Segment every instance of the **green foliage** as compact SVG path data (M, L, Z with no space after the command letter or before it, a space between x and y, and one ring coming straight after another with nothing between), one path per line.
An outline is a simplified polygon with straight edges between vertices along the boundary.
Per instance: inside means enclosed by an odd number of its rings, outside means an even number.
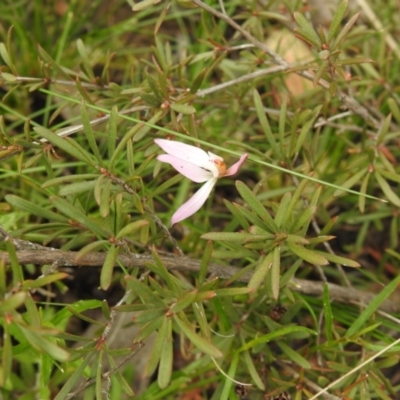
M400 53L395 36L399 12L374 4L375 17L345 0L337 2L329 22L315 9L305 10L300 1L288 1L283 8L275 2L213 2L212 7L199 0L52 2L4 1L0 17L0 81L2 92L0 107L0 336L0 397L6 399L175 399L189 395L213 399L237 399L239 389L250 399L277 398L289 392L293 398L318 398L325 387L332 398L393 398L398 390L390 368L398 364L398 304L389 299L399 285L399 233L400 179L399 158L400 106L397 94ZM195 184L156 159L160 152L154 138L179 140L223 156L229 168L245 151L249 155L237 178L221 177L205 205L191 217L171 228L170 217L193 192ZM286 28L295 23L294 33Z

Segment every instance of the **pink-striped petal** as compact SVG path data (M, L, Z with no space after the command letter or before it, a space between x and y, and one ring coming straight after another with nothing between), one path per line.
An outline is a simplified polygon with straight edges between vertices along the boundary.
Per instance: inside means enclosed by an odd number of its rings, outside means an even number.
M206 170L196 165L189 162L168 154L162 154L157 157L158 160L162 162L169 163L173 167L180 173L194 182L201 183L206 181L213 177L212 172Z
M191 163L208 170L212 172L214 176L218 176L218 170L215 165L212 161L210 155L200 148L175 141L162 139L155 139L154 142L159 146L167 153L178 158Z
M179 222L187 218L197 212L206 201L214 186L218 178L212 178L206 182L194 195L175 212L171 219L171 226L178 222Z
M237 162L229 168L227 170L224 176L230 176L236 174L246 160L248 156L247 152L240 157L240 158L238 162Z

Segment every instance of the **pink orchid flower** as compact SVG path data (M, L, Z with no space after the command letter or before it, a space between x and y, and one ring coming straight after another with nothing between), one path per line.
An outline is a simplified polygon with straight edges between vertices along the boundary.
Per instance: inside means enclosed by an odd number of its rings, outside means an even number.
M157 159L162 162L168 163L180 173L191 180L198 183L206 182L196 193L173 214L171 221L171 226L187 218L197 212L206 201L214 186L219 178L236 174L249 155L244 153L240 158L239 161L227 169L224 159L210 152L206 152L200 148L172 140L156 139L153 141L164 150L167 154L158 155Z

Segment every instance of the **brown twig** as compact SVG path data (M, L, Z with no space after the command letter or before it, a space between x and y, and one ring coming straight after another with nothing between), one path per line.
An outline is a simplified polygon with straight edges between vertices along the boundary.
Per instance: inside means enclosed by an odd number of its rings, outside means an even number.
M50 265L57 261L59 267L101 267L104 263L107 253L89 253L78 259L78 252L29 250L16 251L16 254L20 264ZM331 299L342 303L367 305L374 299L375 294L355 289L351 289L327 282ZM187 257L176 256L172 255L159 255L168 270L173 271L191 272L198 273L200 269L201 262ZM324 289L324 283L302 279L292 278L290 281L290 289L305 294L316 296L322 296ZM119 260L126 268L133 267L146 268L146 264L154 262L151 254L119 254ZM235 267L211 263L208 269L209 274L224 279L229 279L241 270ZM395 301L387 300L380 305L379 309L391 313L396 312L399 306ZM0 252L0 262L4 262L7 266L11 263L10 258L7 252ZM238 281L246 283L252 276L251 272L238 277Z

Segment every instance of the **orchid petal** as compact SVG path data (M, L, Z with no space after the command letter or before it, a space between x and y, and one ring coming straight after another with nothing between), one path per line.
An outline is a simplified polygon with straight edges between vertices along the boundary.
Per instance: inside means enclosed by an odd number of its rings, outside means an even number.
M214 177L218 177L218 170L217 168L210 158L210 156L203 150L197 147L189 145L179 142L170 140L160 139L155 139L154 142L159 146L167 153L182 160L186 161L203 168L207 169L213 173Z
M224 176L230 176L236 174L246 160L248 156L247 152L240 157L239 161L234 164L229 168L227 170Z
M194 195L175 212L171 219L171 226L178 222L182 221L182 220L187 218L197 212L205 202L207 199L217 180L217 178L212 178L206 182Z
M162 154L157 157L158 160L162 162L168 163L174 168L181 174L193 181L199 183L205 182L206 181L213 177L212 173L196 165L189 162L168 154Z

